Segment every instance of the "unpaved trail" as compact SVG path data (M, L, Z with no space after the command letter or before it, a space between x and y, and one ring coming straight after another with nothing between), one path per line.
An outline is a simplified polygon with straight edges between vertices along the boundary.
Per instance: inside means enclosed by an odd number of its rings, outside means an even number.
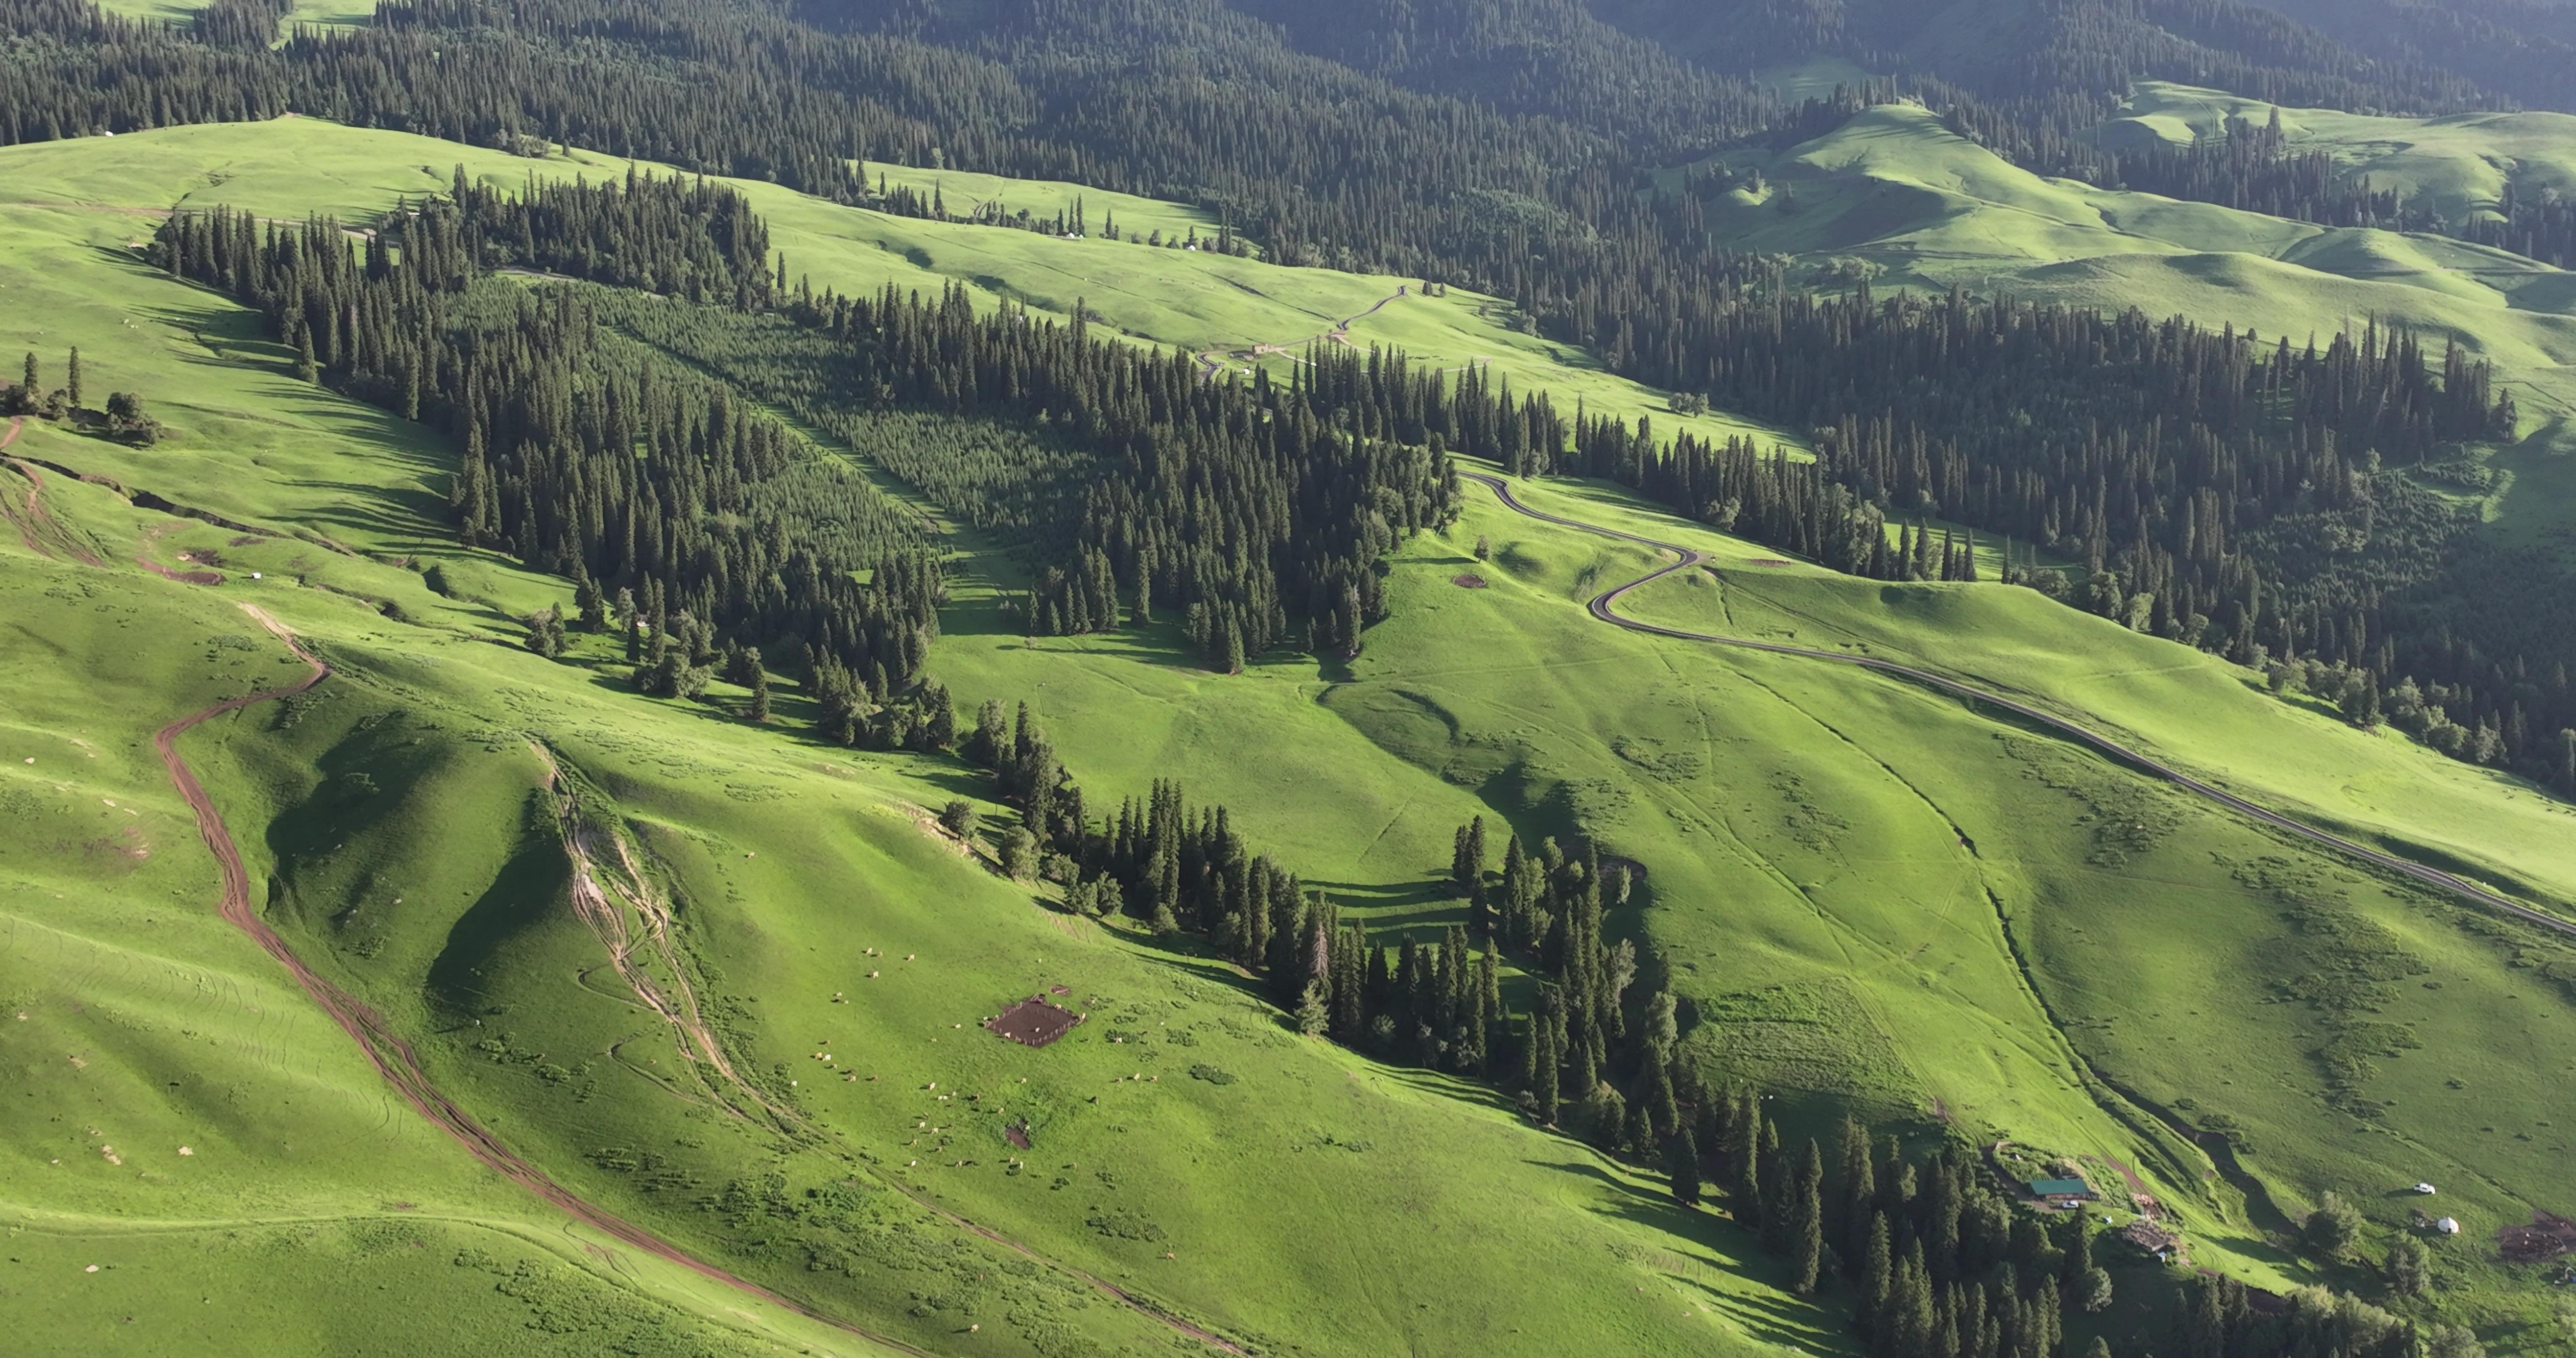
M182 527L180 523L174 521L156 526L144 535L141 548L133 559L139 565L159 576L177 583L200 585L221 585L225 578L220 572L202 569L181 571L165 566L152 559L151 552L154 544L170 532Z
M1311 366L1310 361L1297 354L1298 350L1317 341L1327 341L1358 349L1358 345L1349 338L1349 331L1356 323L1409 294L1410 284L1400 284L1396 290L1359 312L1341 319L1325 332L1292 342L1256 342L1247 349L1212 349L1191 355L1201 365L1204 379L1213 381L1225 372L1225 359L1247 359L1274 356L1285 357L1294 362ZM1478 358L1461 367L1437 370L1444 373L1467 371L1489 365L1490 359Z
M9 458L7 463L30 482L23 507L5 511L19 531L24 547L36 554L53 558L66 557L86 566L102 567L105 563L78 532L68 529L53 517L43 503L44 473L35 462L21 458ZM6 431L0 431L0 450L4 450L17 439L24 425L24 416L12 418Z
M933 1358L928 1351L833 1317L723 1270L580 1198L514 1152L434 1086L409 1043L369 1006L314 973L251 906L246 870L219 812L175 746L179 736L217 716L307 692L331 674L280 622L253 604L239 605L307 665L307 675L295 684L227 699L169 724L155 734L154 745L220 867L223 883L219 912L285 967L313 1001L353 1039L376 1070L426 1118L466 1148L476 1159L576 1219L621 1242L776 1306L902 1354ZM1142 1316L1176 1333L1241 1358L1246 1351L1208 1330L1145 1303L1107 1280L1045 1258L1032 1249L907 1190L906 1196L952 1224L1033 1260L1063 1269ZM733 1072L712 1034L695 1015L694 997L685 1010L653 1006L713 1055L717 1070L773 1112L782 1112ZM621 917L603 939L615 957L632 955ZM578 878L590 878L589 844L577 850ZM641 881L620 845L621 872ZM590 908L617 909L603 897Z
M900 1353L930 1358L928 1351L841 1321L702 1261L657 1236L581 1199L515 1153L434 1087L410 1046L370 1007L312 972L251 906L245 866L218 810L176 747L180 736L209 720L260 703L306 693L327 678L331 671L272 616L247 602L240 606L288 647L308 668L301 682L227 699L170 723L155 734L153 743L182 798L187 802L223 876L219 914L250 937L294 977L311 999L353 1039L370 1062L423 1116L454 1138L475 1158L581 1222L621 1242L784 1309Z
M813 1130L799 1112L777 1102L738 1072L701 1013L683 962L670 936L671 907L633 858L624 836L585 817L552 751L533 738L528 742L547 770L549 787L558 798L558 827L573 870L572 893L575 911L608 950L612 965L640 1002L669 1025L705 1099L741 1119L749 1119L741 1104L753 1104L787 1127ZM1229 1354L1244 1356L1246 1351L1217 1334L1149 1304L1110 1281L1054 1259L935 1202L889 1173L886 1181L916 1205L963 1230L1078 1279L1145 1318ZM672 981L668 988L635 958L647 949ZM629 909L644 923L647 937L639 942L628 923ZM664 1087L685 1099L688 1094L665 1082Z
M552 751L532 737L528 743L546 768L549 788L557 797L558 830L572 870L570 892L575 913L603 944L612 966L639 1002L663 1020L673 1032L679 1052L706 1099L742 1121L751 1119L745 1105L761 1110L783 1127L801 1127L803 1120L792 1108L782 1105L738 1071L707 1021L671 934L671 905L637 863L621 834L585 816ZM646 951L670 980L662 982L638 956ZM629 910L644 923L645 935L640 942L628 925ZM614 862L614 872L603 872L602 862Z
M1510 510L1528 518L1641 545L1678 558L1647 574L1605 590L1588 601L1587 610L1598 620L1630 631L1852 666L1895 676L1970 702L1999 709L2119 762L2148 773L2254 821L2379 870L2403 876L2474 904L2570 937L2576 937L2576 922L2530 907L2449 872L2345 839L2215 786L2078 723L2017 700L1924 669L1867 656L1675 628L1622 616L1613 607L1620 597L1644 585L1703 564L1708 558L1696 549L1536 510L1520 502L1500 475L1462 469L1460 478L1484 485Z

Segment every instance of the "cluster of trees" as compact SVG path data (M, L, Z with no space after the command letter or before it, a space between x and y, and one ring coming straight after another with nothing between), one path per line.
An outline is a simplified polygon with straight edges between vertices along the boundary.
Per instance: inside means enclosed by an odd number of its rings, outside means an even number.
M1402 536L1455 517L1455 479L1445 459L1348 414L1301 374L1283 389L1263 375L1250 384L1206 381L1188 354L1155 352L1091 334L1086 315L1063 324L1010 306L979 317L968 289L952 284L934 301L888 289L872 298L799 291L786 308L792 317L842 342L844 382L880 404L1036 422L1081 445L1106 474L1067 487L1080 504L1038 507L1074 524L1069 550L1043 567L1026 605L1033 634L1080 634L1150 620L1158 608L1177 618L1210 667L1228 671L1289 638L1292 621L1304 620L1304 646L1320 654L1355 654L1361 628L1383 615L1383 587L1375 564ZM1354 359L1330 366L1365 373Z
M2484 1358L2484 1348L2469 1329L2453 1326L2421 1326L2353 1296L2305 1286L2280 1297L2261 1297L2241 1282L2215 1274L2201 1274L2176 1298L2176 1347L2184 1358L2283 1358ZM2404 1241L2391 1259L2402 1257L2419 1267L2423 1247Z
M148 412L140 395L124 391L110 392L102 412L87 412L82 404L83 387L80 351L75 345L68 350L64 371L64 384L49 391L43 387L38 356L32 351L25 353L18 383L0 383L0 416L37 416L49 419L81 418L113 439L147 447L157 442L167 430Z
M435 256L445 276L515 267L746 310L766 304L771 298L768 227L740 194L724 187L627 171L623 183L541 180L532 173L515 194L471 181L459 165L441 211L414 212L405 204L377 226L401 250Z
M0 384L0 416L34 415L60 419L78 406L80 385L78 352L76 348L70 352L66 385L47 391L42 382L38 356L32 350L25 353L19 382Z
M2215 134L2186 144L2160 142L2110 153L2096 175L2097 183L2331 226L2405 228L2396 192L2373 189L2367 177L2356 179L2340 169L2325 150L2291 151L2276 108L2261 127L2237 115L2226 118Z
M262 312L304 375L445 431L463 449L450 506L466 541L495 544L536 568L630 592L637 627L648 619L653 652L647 687L688 692L719 637L832 658L882 696L914 677L935 633L943 593L935 561L912 545L888 544L875 558L855 559L760 492L795 475L805 449L780 422L743 407L727 390L615 341L571 292L542 295L477 277L470 217L450 202L407 206L398 229L380 229L357 247L334 221L282 227L227 210L173 215L157 232L152 258L173 274L223 289ZM630 206L607 214L638 230L702 231L728 218ZM692 202L698 192L671 181L643 181L631 190L608 186L587 192L669 205ZM530 231L575 221L571 215L529 214L516 220ZM567 261L580 253L558 241L542 248ZM764 263L747 260L745 278L766 278ZM692 640L676 649L663 643L678 631Z
M2576 268L2576 204L2552 186L2529 192L2508 179L2501 191L2495 217L2473 216L2458 223L2443 223L2444 228L2467 240L2504 249L2563 268Z
M2506 250L2563 268L2576 264L2576 206L2552 186L2531 192L2507 179L2493 213L2475 212L2454 220L2422 201L2403 201L2395 190L2375 188L2368 175L2356 177L2339 167L2329 152L2289 148L2277 108L2260 127L2241 117L2228 117L2216 135L2188 144L2158 144L2112 153L2089 173L2094 182L2326 225L2442 233Z
M1002 199L977 200L963 213L951 212L942 185L935 182L928 196L908 185L888 187L886 174L880 169L874 194L867 204L887 214L938 221L1013 228L1061 238L1089 238L1091 234L1084 200L1078 195L1070 206L1045 215L1026 208L1013 209ZM1221 220L1216 232L1203 240L1194 224L1183 233L1167 237L1158 226L1141 235L1131 229L1122 233L1116 225L1114 212L1104 211L1099 232L1100 239L1249 258L1255 251L1251 242L1235 233L1230 219Z
M1812 1137L1793 1151L1784 1143L1763 1096L1738 1088L1699 1103L1694 1134L1676 1141L1671 1158L1676 1194L1696 1196L1709 1179L1723 1186L1733 1219L1757 1232L1766 1250L1786 1261L1796 1290L1810 1294L1838 1281L1852 1290L1855 1326L1873 1358L2050 1358L2062 1352L2064 1315L2072 1309L2100 1312L2114 1299L2111 1275L2096 1262L2092 1223L2083 1212L2043 1217L2003 1185L1968 1146L1947 1142L1918 1163L1893 1136L1877 1138L1850 1116L1840 1124L1830 1173L1823 1147Z
M2559 732L2576 728L2563 643L2535 624L2521 632L2543 661L2473 641L2436 609L2390 607L2391 592L2439 577L2449 546L2474 520L2404 474L2446 466L2468 444L2512 437L2518 414L2484 362L2371 322L2319 344L2126 314L1964 297L1877 299L1865 284L1843 299L1740 292L1669 300L1652 332L1622 322L1632 376L1708 393L1717 403L1816 432L1813 463L1685 438L1661 445L1645 420L1632 430L1578 416L1572 448L1556 459L1524 458L1515 471L1569 471L1619 480L1683 512L1853 573L1882 579L1967 578L1955 539L1932 557L1919 536L1888 544L1884 519L1939 515L1994 537L2058 551L2084 563L2078 579L2039 569L2009 575L2134 629L2200 646L2251 666L2305 657L2369 673L2372 693L2354 719L2374 724L2400 690L2441 747L2576 790Z

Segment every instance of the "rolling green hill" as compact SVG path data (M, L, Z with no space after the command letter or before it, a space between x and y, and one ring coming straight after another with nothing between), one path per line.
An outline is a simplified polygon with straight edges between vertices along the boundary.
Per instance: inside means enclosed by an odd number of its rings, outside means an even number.
M2219 91L2161 82L2142 82L2117 114L2095 133L2101 144L2112 149L2154 141L2187 144L2221 134L2231 116L2261 126L2277 111L2290 147L2327 150L2349 172L2368 176L2376 188L2397 190L2407 202L2427 196L2443 216L2456 221L2481 212L2491 214L2506 183L2535 198L2543 192L2576 193L2576 115L2554 112L2476 113L2427 118L2358 114L2339 110L2286 107Z
M1795 1299L1746 1233L1671 1205L1654 1177L1527 1125L1492 1092L1298 1039L1221 963L1051 910L930 826L927 809L987 786L946 758L854 754L737 718L727 685L707 704L636 698L602 637L551 663L518 647L518 615L570 596L563 583L454 545L440 519L450 456L419 429L298 382L246 311L145 268L128 248L168 204L366 215L470 175L623 173L602 157L539 161L301 119L0 150L0 349L80 347L89 386L143 393L174 435L141 451L33 421L12 448L242 525L151 512L51 471L5 481L28 535L0 534L12 599L11 787L52 836L11 856L5 997L43 1025L6 1184L14 1268L69 1267L85 1250L169 1280L136 1315L185 1326L181 1294L256 1283L212 1232L320 1229L350 1281L263 1302L323 1343L373 1342L340 1308L362 1283L591 1352L610 1343L852 1345L642 1253L575 1233L392 1100L351 1046L209 909L213 878L143 741L165 721L295 669L236 605L266 608L335 669L313 698L249 708L184 740L251 865L254 900L316 970L382 1011L442 1090L563 1185L728 1270L907 1345L1017 1353L1131 1352L1175 1342L1165 1312L1270 1353L1832 1350L1847 1343L1835 1304ZM1884 678L1612 631L1580 601L1658 564L1651 553L1515 517L1473 492L1461 522L1392 556L1392 614L1347 661L1274 656L1232 677L1205 672L1170 627L1032 641L1001 609L1018 578L994 544L951 531L953 598L930 669L964 699L1025 700L1095 796L1176 778L1315 885L1385 929L1447 922L1450 831L1480 812L1535 837L1589 833L1644 870L1642 905L1613 918L1670 976L1701 1068L1773 1090L1799 1133L1841 1113L2076 1158L2163 1201L2203 1264L2272 1288L2357 1279L2288 1250L2282 1231L2328 1190L2362 1203L2377 1245L2405 1227L2413 1181L2434 1177L2469 1233L2441 1251L2445 1314L2485 1324L2498 1348L2541 1351L2535 1289L2482 1261L2494 1229L2565 1201L2565 1138L2545 1079L2576 1060L2566 949L2340 865L1989 715ZM1597 485L1532 492L1575 519L1648 524L1721 560L1631 603L1642 615L1906 656L2057 704L2262 799L2562 901L2572 880L2563 804L2253 691L2248 674L1998 585L1888 586L1830 576L1665 517ZM2294 327L2392 305L2475 336L2514 379L2554 393L2576 320L2547 302L2554 271L2458 275L2468 246L2304 227L2023 176L1899 107L1765 163L1776 192L1720 224L1750 245L1853 254L1921 287L1961 281ZM748 183L792 271L849 292L950 282L1201 352L1309 340L1408 282L861 213ZM1667 425L1659 398L1517 330L1494 299L1407 292L1349 331ZM238 1157L241 1190L173 1197L148 1240L108 1223L128 1200L53 1171L116 1171L101 1145L192 1144L181 1174ZM1094 1020L1042 1053L999 1044L971 1026L1012 999L1059 984ZM2493 510L2502 530L2565 484L2544 429ZM2151 1333L2174 1275L2135 1267L2104 1327ZM380 1258L411 1240L455 1266L432 1285ZM114 1004L60 979L75 964L136 978ZM144 859L92 825L140 803ZM47 1313L65 1338L116 1322L112 1306ZM47 781L94 742L118 775ZM2445 271L2429 286L2374 275L2388 259ZM580 853L610 908L579 913ZM191 587L126 563L221 572Z
M211 912L213 880L142 741L153 727L292 666L236 605L269 610L336 671L312 699L252 707L183 741L241 844L265 913L322 975L377 1007L417 1048L424 1071L508 1146L572 1189L716 1264L910 1345L1028 1353L1127 1352L1165 1342L1169 1329L1089 1278L1276 1353L1473 1348L1554 1352L1609 1331L1638 1353L1837 1346L1837 1324L1775 1290L1773 1266L1713 1216L1682 1217L1648 1177L1524 1124L1488 1092L1373 1064L1288 1034L1221 969L1045 910L929 827L924 811L973 787L951 761L851 757L692 703L644 704L622 692L600 640L553 664L520 649L514 619L563 587L447 543L433 511L448 461L409 426L294 382L243 311L138 266L122 245L145 218L23 203L0 209L13 247L1 278L28 345L78 344L91 382L148 392L173 435L146 451L31 422L9 452L108 478L257 531L151 512L42 468L43 552L3 540L26 679L12 690L13 784L66 828L18 850L9 989L48 1036L32 1055L7 1197L30 1270L91 1258L159 1277L153 1322L186 1325L173 1298L252 1286L234 1256L120 1243L116 1205L50 1175L101 1152L195 1139L184 1168L240 1164L234 1184L277 1184L275 1212L254 1217L235 1198L173 1198L166 1239L355 1217L356 1245L316 1237L406 1309L479 1288L495 1326L535 1323L568 1351L593 1351L660 1317L671 1349L755 1350L766 1333L842 1353L854 1343L583 1233L484 1171L384 1093L362 1060ZM635 964L663 994L690 992L736 1074L692 1064L563 897L569 872L548 763L579 793L598 837L648 861L626 927L671 926L678 941ZM472 1209L547 1247L430 1237L448 1293L364 1263L407 1213ZM187 924L107 952L158 990L105 1006L61 964L65 932L115 934L166 910ZM973 1026L1013 998L1060 983L1095 1021L1043 1054L998 1043ZM155 808L147 867L57 854L99 797ZM318 1283L259 1303L322 1347L363 1342L344 1285ZM60 787L40 777L81 739L126 753L128 775ZM176 1087L194 1033L254 1049ZM48 1345L116 1319L69 1304L46 1313ZM114 726L91 708L108 673L135 694ZM179 997L204 988L236 999L236 1018L190 1014ZM221 586L180 585L128 562L221 572ZM199 1134L237 1103L275 1111L259 1124ZM1019 1155L1001 1130L1025 1117L1037 1149ZM471 1311L438 1342L479 1343ZM106 198L127 203L170 187L143 181ZM514 1281L527 1257L567 1277ZM1256 1260L1266 1287L1235 1285Z

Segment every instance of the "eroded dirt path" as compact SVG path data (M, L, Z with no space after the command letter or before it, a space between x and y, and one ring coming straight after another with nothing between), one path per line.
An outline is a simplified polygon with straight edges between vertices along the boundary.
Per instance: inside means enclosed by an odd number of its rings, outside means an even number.
M209 720L255 705L305 693L326 679L331 671L275 619L247 602L240 606L293 652L308 668L303 680L227 699L170 723L155 734L153 742L221 872L220 916L256 941L355 1042L384 1079L396 1088L422 1115L465 1147L476 1159L572 1217L633 1248L691 1270L745 1294L897 1352L930 1358L927 1351L844 1322L702 1261L657 1236L583 1200L511 1150L439 1091L422 1069L413 1048L371 1007L312 972L251 905L245 864L219 812L176 746L180 737Z
M0 505L19 532L24 546L36 555L70 559L95 568L105 564L80 533L70 530L53 517L43 503L44 475L40 467L27 459L7 458L8 465L28 480L29 487L22 507ZM21 434L25 417L12 417L6 430L0 430L0 450L5 450Z

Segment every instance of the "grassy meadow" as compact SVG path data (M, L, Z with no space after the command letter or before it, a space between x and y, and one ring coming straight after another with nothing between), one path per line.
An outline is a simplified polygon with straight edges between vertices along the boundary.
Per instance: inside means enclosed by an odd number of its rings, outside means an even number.
M411 1034L427 1072L506 1143L573 1189L714 1263L906 1344L1007 1353L1135 1352L1173 1342L1160 1321L1111 1299L1092 1277L1270 1352L1557 1351L1607 1335L1632 1353L1838 1348L1840 1321L1779 1291L1773 1265L1719 1217L1674 1209L1657 1181L1525 1124L1490 1094L1296 1039L1224 969L1056 914L927 826L923 810L981 786L951 761L860 757L740 721L728 706L637 701L598 638L553 664L518 647L515 614L568 597L563 584L446 543L435 514L447 458L413 427L294 382L243 311L149 272L125 248L146 218L25 202L0 209L12 345L81 347L88 384L143 392L173 435L141 451L32 421L10 451L144 489L276 536L150 513L49 471L40 503L103 564L35 555L8 534L11 658L28 669L7 698L13 791L63 824L0 859L14 905L0 973L30 1025L5 1192L18 1268L91 1258L157 1281L135 1324L189 1325L188 1299L255 1290L260 1246L300 1231L330 1267L243 1310L243 1330L363 1350L395 1323L337 1313L378 1282L389 1311L458 1304L457 1344L596 1352L650 1326L671 1351L869 1351L865 1345L593 1238L475 1164L390 1095L349 1043L210 910L215 879L144 738L183 711L296 671L237 604L257 603L306 640L337 672L308 698L250 708L185 740L250 864L256 901L313 965ZM650 870L681 943L658 983L688 982L740 1081L711 1077L621 985L598 935L559 905L569 878L546 781L549 758ZM1012 999L1059 984L1094 1020L1042 1054L999 1043L974 1026ZM141 1232L126 1172L224 1174L224 1192L164 1195ZM114 779L45 781L78 738L126 766ZM45 1345L121 1320L49 1294ZM130 564L135 557L223 573L221 586L180 586ZM145 858L104 817L140 806ZM96 973L133 974L141 994L117 1000ZM1001 1128L1025 1117L1036 1149L1016 1153ZM169 185L144 183L106 200L144 203ZM1026 1248L1026 1254L959 1229L961 1218Z
M1056 912L927 824L926 809L985 787L958 763L812 745L795 694L760 728L732 706L635 698L602 637L551 663L519 648L516 618L570 589L452 542L440 518L450 455L421 429L297 382L247 312L138 263L152 208L225 201L273 216L371 213L469 175L622 174L606 157L542 160L297 119L0 150L0 353L81 347L87 387L140 392L174 433L141 451L32 421L12 449L275 533L160 515L48 472L42 503L103 565L35 553L3 531L0 795L41 831L0 849L0 982L25 1098L0 1098L8 1292L63 1346L138 1324L181 1334L229 1296L216 1346L423 1347L400 1313L454 1315L459 1351L871 1351L859 1341L575 1229L431 1130L257 949L211 914L216 876L147 742L164 721L296 670L237 604L274 613L337 671L311 698L250 708L186 738L250 865L255 899L306 959L408 1032L439 1087L566 1186L725 1268L906 1345L1011 1355L1149 1351L1178 1341L1095 1279L1267 1353L1839 1352L1845 1318L1783 1292L1777 1266L1719 1216L1675 1210L1656 1179L1526 1125L1492 1093L1296 1038L1225 966ZM1393 614L1348 662L1274 656L1230 677L1200 670L1169 628L1030 641L1003 611L1011 566L961 531L933 673L961 698L1026 700L1098 806L1170 776L1335 899L1391 929L1443 923L1451 829L1479 813L1534 837L1588 830L1646 870L1641 904L1614 917L1685 1001L1702 1069L1780 1092L1793 1133L1822 1133L1841 1111L2072 1156L2163 1201L2205 1265L2269 1287L2364 1280L2295 1257L2280 1231L2329 1189L2363 1205L2380 1249L2430 1177L2470 1230L2440 1252L2445 1304L2503 1352L2545 1352L2534 1290L2480 1253L2518 1211L2571 1207L2553 1082L2576 1058L2564 948L2338 864L1991 715L1878 675L1613 631L1580 601L1660 563L1654 553L1510 515L1472 486L1462 521L1390 561ZM1997 585L1889 586L1835 577L1670 518L1598 484L1530 489L1538 507L1702 547L1716 563L1629 599L1639 616L1928 662L2077 712L2248 794L2547 898L2576 890L2564 805L2268 695L2228 665ZM2476 337L2514 379L2554 391L2574 326L2540 274L2446 290L2329 269L2345 249L2454 258L2412 238L2323 243L2307 228L2157 201L2094 202L1885 110L1767 170L1796 207L1743 204L1743 239L1880 259L1898 279L2170 302L2283 330L2403 301ZM794 272L841 289L969 287L1199 352L1307 340L1407 283L1148 247L889 218L745 184ZM1350 333L1675 427L1661 399L1517 329L1494 299L1406 293ZM693 1059L575 912L550 767L628 852L675 945L637 963L664 992L688 991L733 1069ZM1011 1000L1058 985L1092 1019L1044 1052L1000 1044L974 1026ZM2567 484L2548 432L2523 446L2497 524L2530 526ZM2122 1315L2144 1330L2173 1274L2124 1269ZM181 555L225 582L184 587L130 564ZM990 187L1036 211L1063 185ZM317 1265L269 1280L280 1250Z

